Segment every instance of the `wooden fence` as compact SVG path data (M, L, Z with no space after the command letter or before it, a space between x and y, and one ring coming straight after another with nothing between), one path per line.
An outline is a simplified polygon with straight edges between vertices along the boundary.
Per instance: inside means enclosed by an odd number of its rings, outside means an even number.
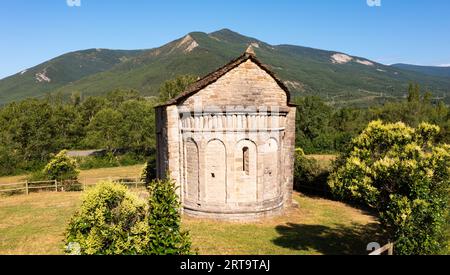
M83 191L97 185L98 182L105 180L111 181L125 185L131 188L145 187L145 183L141 181L139 177L110 177L108 178L84 178L80 180L73 180L59 181L55 180L43 181L27 181L14 183L0 184L0 196L5 195L9 196L14 195L25 194L27 195L34 192L45 191L63 192L64 191Z

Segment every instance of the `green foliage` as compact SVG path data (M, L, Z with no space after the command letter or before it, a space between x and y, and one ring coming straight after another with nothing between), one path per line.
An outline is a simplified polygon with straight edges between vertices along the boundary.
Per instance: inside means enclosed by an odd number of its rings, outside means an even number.
M379 212L381 223L388 237L395 242L395 251L399 254L431 254L438 253L446 243L442 241L444 227L447 215L450 190L449 174L450 170L450 145L435 145L434 141L439 131L439 127L426 123L422 123L415 129L407 126L403 123L384 124L380 121L374 121L357 137L352 140L352 146L339 162L337 168L329 178L329 184L332 191L339 198L360 202L375 208Z
M296 146L304 149L307 154L343 152L347 150L350 143L351 139L358 135L367 125L371 121L379 119L388 122L396 122L401 121L416 128L422 122L428 122L439 126L442 129L436 137L439 142L450 143L450 115L449 108L441 101L437 102L433 102L431 93L428 91L422 94L420 88L417 84L410 84L408 92L408 100L397 102L388 102L381 106L377 106L365 109L349 108L340 108L334 109L327 105L320 97L307 97L296 100L297 107L296 131L297 135L296 142Z
M67 155L67 151L63 150L56 155L45 167L43 170L43 174L47 175L48 179L61 181L68 180L77 180L79 173L78 166L76 160L68 156Z
M408 102L419 102L420 100L420 88L418 84L416 83L414 84L410 83L408 89L408 98L407 96Z
M163 255L181 255L190 253L191 242L189 237L189 233L181 230L181 226L180 205L179 198L176 192L175 182L169 178L165 180L156 180L149 184L149 190L150 194L149 203L149 212L148 223L154 236L151 242L149 243L152 254Z
M163 83L158 91L159 97L159 101L162 102L162 103L174 98L179 94L185 90L190 84L194 83L197 79L197 77L190 75L182 75L175 78L176 79L169 80Z
M43 170L37 170L31 173L27 178L27 180L32 182L37 181L45 181L50 179L48 174L42 169Z
M94 188L88 191L84 195L81 208L72 218L68 226L66 234L66 243L67 247L78 248L72 244L78 244L80 249L79 252L84 255L116 255L120 254L127 255L144 254L151 236L146 220L147 214L147 207L144 200L143 201L128 191L126 187L119 184L108 182L101 182ZM67 252L72 253L75 251L68 251Z
M298 135L297 142L297 146L303 148L308 153L313 153L315 148L319 148L324 151L332 151L333 149L332 139L329 137L330 129L329 122L332 112L332 108L327 105L318 97L307 97L299 99L296 103L298 104L297 111L296 128Z
M15 170L10 167L0 168L0 174L8 174L16 172L11 170L21 171L41 168L49 159L51 153L58 152L68 146L74 146L82 134L79 123L79 114L75 108L70 105L66 105L55 99L51 101L47 99L43 100L30 99L17 103L10 104L0 109L0 158L8 160L10 164L14 164Z
M118 148L139 151L143 154L147 153L155 146L154 127L154 112L152 103L143 100L134 92L123 92L117 91L107 95L106 107L99 109L97 113L88 111L90 119L86 128L87 132L84 142L88 147L105 148L111 151ZM91 107L98 110L97 103L91 101L87 103L94 105Z
M93 147L98 148L103 145L106 149L111 150L119 147L120 141L120 135L117 126L123 123L123 118L122 114L118 111L114 109L110 108L106 108L99 111L94 117L88 126L87 131L86 144Z
M152 181L156 179L156 159L155 155L151 155L153 156L145 163L145 165L142 170L140 179L148 186Z
M79 253L91 255L182 255L190 253L191 244L188 232L181 231L180 205L174 182L170 180L153 181L149 188L150 196L148 204L137 197L124 186L116 183L106 182L101 182L94 188L86 192L83 198L81 209L74 215L69 223L66 235L66 245L70 248L80 248ZM66 251L70 254L75 251Z
M109 167L130 163L135 164L137 160L141 163L154 152L155 144L154 102L142 98L136 91L124 90L116 90L103 97L89 97L67 102L58 97L41 99L31 99L16 103L11 103L0 109L0 171L0 175L9 175L32 171L41 170L49 160L51 155L65 149L108 149L113 156L107 160L96 158L89 158L81 162L82 167L98 167L103 164Z
M319 161L312 158L308 158L303 152L302 148L297 148L295 154L294 179L294 188L299 191L312 192L328 193L327 179L329 175L329 170L324 167L320 165Z

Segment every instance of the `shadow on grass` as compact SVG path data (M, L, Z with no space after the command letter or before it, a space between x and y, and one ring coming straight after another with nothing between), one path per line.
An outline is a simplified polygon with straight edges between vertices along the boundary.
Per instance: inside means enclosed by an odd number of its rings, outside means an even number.
M375 223L368 224L363 226L358 224L352 224L351 226L337 225L334 227L330 227L319 225L310 225L289 223L289 224L275 227L277 231L281 236L271 241L276 245L286 248L297 250L309 251L314 250L320 253L328 255L366 255L371 252L366 251L367 245L371 242L380 242L381 245L384 245L383 239L379 233L379 225Z

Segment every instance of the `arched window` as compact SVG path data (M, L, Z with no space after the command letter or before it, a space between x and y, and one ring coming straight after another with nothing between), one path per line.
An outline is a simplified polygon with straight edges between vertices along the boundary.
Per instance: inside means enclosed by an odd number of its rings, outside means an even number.
M249 149L248 147L244 147L242 150L243 156L243 171L244 171L246 175L248 175L250 174L250 170L249 155Z

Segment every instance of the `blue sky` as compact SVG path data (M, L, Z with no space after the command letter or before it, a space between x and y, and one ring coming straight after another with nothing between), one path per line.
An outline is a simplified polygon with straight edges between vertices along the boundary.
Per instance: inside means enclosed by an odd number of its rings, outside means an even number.
M178 38L192 31L210 32L224 28L228 28L243 34L257 38L271 44L292 44L339 51L367 58L387 64L401 62L426 65L450 64L450 1L442 0L381 0L381 7L369 7L366 0L225 0L221 1L201 0L81 0L81 7L69 7L66 0L2 0L0 4L0 79L69 51L92 48L135 49L156 47Z

